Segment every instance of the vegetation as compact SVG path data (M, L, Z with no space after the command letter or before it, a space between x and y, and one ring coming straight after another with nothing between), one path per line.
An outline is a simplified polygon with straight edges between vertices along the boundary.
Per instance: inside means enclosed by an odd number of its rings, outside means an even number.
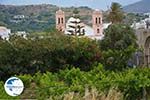
M23 6L5 5L0 5L0 26L5 26L11 29L11 30L14 34L16 31L26 31L27 33L42 32L50 28L54 27L55 23L55 13L59 8L57 6L53 5L46 4L43 4L39 5L29 5ZM80 13L78 14L83 16L81 17L85 17L81 19L88 23L89 19L91 20L92 9L91 9L87 7L80 7L76 10ZM76 11L74 11L74 7L69 7L71 8L61 8L65 11L66 19L68 19L68 17L73 16L71 15L75 12L76 14ZM81 15L83 14L83 11L85 15Z
M109 21L113 23L121 23L122 22L124 18L124 14L122 10L121 5L115 2L113 3L112 3L110 11L108 17Z
M11 76L15 75L23 80L25 87L23 94L18 97L14 98L15 99L19 98L22 99L47 99L62 100L85 99L87 100L91 98L105 100L109 99L122 100L130 100L142 98L149 98L150 88L150 79L149 68L145 68L141 69L140 68L132 69L127 69L127 62L136 49L136 39L131 28L125 25L113 24L105 31L105 37L100 43L94 40L86 38L82 38L66 36L61 33L54 30L50 32L34 34L30 35L25 38L15 35L10 36L10 40L0 40L0 77L1 75L0 89L1 93L0 98L7 99L11 98L4 91L3 87L5 80Z
M76 18L80 17L78 16L79 12L77 8L76 7L73 11L74 17Z
M105 37L101 42L100 40L100 45L101 49L103 52L103 62L102 62L106 67L107 69L116 70L121 70L127 67L128 66L128 62L132 57L132 56L136 50L137 49L136 38L135 33L134 35L134 30L127 25L121 24L113 24L109 26L105 31Z
M124 21L123 22L129 25L131 25L136 22L141 22L139 21L146 19L144 18L149 18L149 16L148 15L140 14L136 13L138 14L132 13L127 13L125 16Z
M96 100L102 99L100 100L129 100L142 99L143 97L143 89L145 89L147 98L148 98L150 91L150 72L149 74L150 69L149 68L137 69L131 69L125 70L122 72L105 71L102 66L100 63L97 67L96 65L93 70L87 72L83 71L80 71L80 69L76 68L62 70L57 73L46 72L45 74L37 73L33 76L27 75L21 75L17 76L20 77L23 81L25 85L25 89L23 93L19 98L24 99L38 99L42 100L44 99L63 100L61 99L67 100L71 100L78 99L83 100L88 100L92 98ZM0 98L6 99L9 98L2 89L1 91ZM1 90L3 86L3 82L1 82L0 88Z
M86 38L81 38L65 36L62 34L58 32L57 35L52 32L51 34L47 35L28 36L27 38L22 38L24 37L14 35L10 36L10 37L9 41L5 40L0 40L0 59L1 79L6 78L7 78L12 75L17 74L24 74L26 73L33 74L39 71L43 72L47 71L56 72L67 67L69 65L77 67L81 69L82 70L87 71L91 69L91 65L95 64L96 62L100 61L101 56L101 52L98 45L96 41Z
M63 34L54 29L46 29L45 32L37 32L30 34L26 37L19 36L14 34L10 36L9 40L0 39L0 99L37 99L41 100L45 99L56 100L117 100L127 100L150 99L150 68L129 68L128 62L132 57L138 47L136 43L136 38L133 30L130 26L123 24L122 16L123 17L120 5L116 3L112 3L112 9L108 17L111 19L112 23L104 32L105 36L103 40L99 41L93 40L85 37L69 36ZM4 82L11 76L16 76L23 80L25 87L24 93L17 97L11 97L7 95L4 91ZM45 16L49 16L47 14L43 12ZM9 13L15 10L13 8ZM39 17L37 18L40 20L43 18ZM30 15L34 16L35 12ZM4 16L0 16L1 17L5 19Z
M74 21L70 21L70 25L68 25L69 30L68 28L67 32L68 30L68 35L78 36L82 36L86 34L85 33L84 27L85 26L81 25L81 21L77 18L75 16Z

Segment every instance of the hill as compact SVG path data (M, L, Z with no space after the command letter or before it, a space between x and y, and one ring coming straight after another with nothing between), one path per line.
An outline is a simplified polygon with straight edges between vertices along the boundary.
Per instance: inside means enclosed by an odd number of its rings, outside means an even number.
M137 2L133 4L131 4L127 6L126 6L123 8L125 12L129 12L140 13L146 13L150 12L150 0L143 0L138 2Z
M2 25L7 27L11 29L12 29L13 32L18 31L22 31L33 32L42 31L55 26L55 12L60 8L54 5L48 4L42 4L40 5L25 5L21 6L7 5L0 5L0 26ZM90 24L89 20L91 19L92 9L87 7L80 7L78 8L77 8L79 12L80 18L86 22L88 24ZM74 15L73 14L74 7L69 7L71 8L61 8L65 11L66 15L66 19L70 16Z

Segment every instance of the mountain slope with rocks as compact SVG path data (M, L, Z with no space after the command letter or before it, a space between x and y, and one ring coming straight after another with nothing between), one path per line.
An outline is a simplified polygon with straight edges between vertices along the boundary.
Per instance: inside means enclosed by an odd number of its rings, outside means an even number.
M129 12L138 13L146 13L150 12L150 0L143 0L138 2L137 2L133 4L128 5L123 8L125 12Z

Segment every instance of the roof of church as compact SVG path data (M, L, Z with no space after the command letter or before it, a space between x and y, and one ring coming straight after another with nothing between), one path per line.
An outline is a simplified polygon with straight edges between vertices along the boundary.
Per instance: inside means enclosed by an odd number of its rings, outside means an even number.
M56 10L56 14L60 13L58 14L64 14L64 10L63 12L60 8L57 12Z
M93 14L102 14L101 10L97 9L96 8L93 12Z

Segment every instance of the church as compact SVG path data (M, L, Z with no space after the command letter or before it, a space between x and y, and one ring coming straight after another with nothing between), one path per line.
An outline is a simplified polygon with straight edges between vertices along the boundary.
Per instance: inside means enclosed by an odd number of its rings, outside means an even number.
M70 17L66 22L65 13L65 12L60 9L57 11L56 12L56 29L64 33L65 34L69 35L84 36L92 39L101 40L104 36L103 31L105 27L104 27L103 23L102 19L103 21L103 16L101 11L99 10L94 10L91 16L92 16L92 26L90 26L82 22L79 18L74 17Z

